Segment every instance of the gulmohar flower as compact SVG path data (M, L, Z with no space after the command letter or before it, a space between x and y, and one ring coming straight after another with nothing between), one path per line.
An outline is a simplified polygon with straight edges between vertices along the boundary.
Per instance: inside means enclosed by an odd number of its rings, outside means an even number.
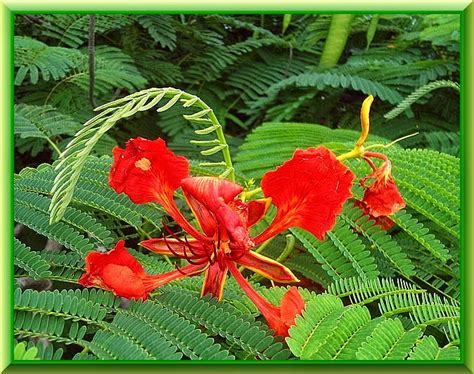
M217 177L189 177L189 163L186 158L173 154L162 139L150 140L138 138L127 141L125 149L115 148L113 152L114 159L109 178L109 184L118 193L126 193L134 203L156 202L161 205L186 234L179 237L164 224L168 236L141 241L140 245L153 252L186 260L189 264L167 273L150 276L146 274L135 259L133 263L121 243L108 254L90 253L87 258L87 273L80 283L86 286L97 286L110 290L120 296L145 299L151 290L175 279L205 273L201 295L210 294L220 301L228 271L232 274L278 334L285 335L294 318L305 306L296 288L289 290L280 307L273 306L254 291L235 266L242 266L278 283L291 283L299 281L293 273L283 265L251 250L256 246L285 230L292 227L301 227L322 240L325 233L333 227L345 201L351 197L351 190L354 174L338 160L331 151L323 147L297 150L292 158L273 171L267 172L263 177L261 185L265 198L247 202L240 198L244 188L231 181ZM271 224L254 238L248 230L264 216L271 203L276 207L276 214ZM173 196L178 187L182 190L185 199L199 226L193 226L178 208ZM128 262L123 264L110 261L118 251ZM121 282L130 284L121 286Z
M391 215L397 212L401 209L405 207L405 203L393 179L391 172L391 164L389 160L385 159L382 165L374 170L371 174L361 180L360 183L362 187L366 188L363 198L361 200L366 209L367 213L376 218ZM366 181L370 179L374 180L369 187L366 186Z

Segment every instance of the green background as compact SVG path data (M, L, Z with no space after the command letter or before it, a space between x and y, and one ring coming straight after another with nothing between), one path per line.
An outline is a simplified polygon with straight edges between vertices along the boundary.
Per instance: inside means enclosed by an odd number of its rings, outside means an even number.
M62 372L79 373L86 370L115 373L136 372L146 373L157 372L209 372L282 373L290 371L297 373L310 372L354 372L377 373L381 372L428 373L471 373L473 365L472 356L472 317L473 311L471 286L474 275L468 270L474 268L472 252L473 235L470 229L472 220L472 174L470 167L473 161L473 151L470 145L473 140L473 116L472 112L473 92L473 39L474 5L467 1L433 2L383 2L323 1L299 1L295 2L243 1L238 3L210 1L205 3L188 1L156 2L135 2L116 1L112 3L84 1L80 3L67 3L23 1L7 1L2 3L0 22L3 34L2 47L2 72L1 109L2 117L0 155L0 172L2 176L2 192L0 202L1 219L0 224L1 244L2 310L0 369L6 373L51 373ZM177 13L189 12L210 13L222 12L237 13L333 13L362 12L381 13L421 12L428 13L462 11L464 18L464 47L461 54L462 122L464 126L461 158L463 173L462 188L464 240L464 255L462 259L464 272L463 327L462 345L465 359L464 365L449 365L420 363L392 364L371 364L362 363L330 365L306 362L281 364L245 362L229 365L217 364L155 364L151 362L144 364L129 363L118 365L96 364L84 363L80 365L70 362L41 365L22 364L10 365L11 343L11 280L12 273L11 240L13 229L13 208L11 204L13 168L13 67L11 50L13 38L12 20L14 13L23 12L29 13L58 11L69 12L104 11L143 12L147 11Z

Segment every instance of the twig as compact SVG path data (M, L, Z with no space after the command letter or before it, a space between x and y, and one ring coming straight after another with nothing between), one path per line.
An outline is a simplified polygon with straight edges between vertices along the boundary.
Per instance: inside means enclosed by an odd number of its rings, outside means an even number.
M89 77L89 100L91 105L93 109L97 106L95 100L94 96L95 80L95 37L96 15L90 15L89 22L88 48L88 55Z

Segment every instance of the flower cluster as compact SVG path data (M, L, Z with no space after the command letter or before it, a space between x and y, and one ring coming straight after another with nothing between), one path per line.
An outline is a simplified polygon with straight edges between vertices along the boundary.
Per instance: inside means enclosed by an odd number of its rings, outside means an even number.
M189 175L189 161L184 157L175 155L162 139L150 140L138 138L127 141L125 149L116 147L113 151L114 159L109 178L109 185L118 193L125 193L135 204L158 203L185 233L179 236L163 223L165 236L142 241L140 245L152 252L185 260L187 265L162 274L151 275L146 273L138 261L128 253L122 240L108 253L91 252L86 257L86 272L78 282L87 287L97 286L111 291L116 295L132 299L146 299L152 290L174 280L203 273L202 295L210 294L220 301L228 273L232 275L278 335L287 336L289 327L306 306L296 287L289 288L278 307L273 305L254 290L239 270L238 265L279 283L294 283L299 281L287 267L254 251L254 248L289 228L296 227L306 230L322 241L325 233L332 229L344 203L350 198L354 175L341 161L346 157L337 157L325 147L296 150L292 158L263 176L261 183L263 198L247 201L243 187L227 179L216 177L197 177ZM364 211L374 217L385 217L403 206L403 201L393 182L388 159L377 169L369 159L377 154L366 152L361 154L373 168L373 173L360 182L365 186L367 180L374 179L359 204ZM253 237L249 229L263 218L271 204L277 209L271 225ZM193 225L175 203L174 194L179 188L198 225Z
M359 183L365 190L364 194L362 199L355 202L355 206L357 206L378 225L385 230L390 229L395 223L388 217L397 212L405 207L405 203L394 181L391 170L391 161L383 154L369 151L370 147L364 148L364 144L369 132L370 125L369 120L370 107L373 101L373 97L369 96L364 102L361 109L361 118L362 132L353 150L348 154L355 154L365 160L372 170L372 173L361 179ZM381 166L376 167L372 159L382 160ZM373 181L370 185L366 185L369 180ZM343 154L340 158L344 158Z

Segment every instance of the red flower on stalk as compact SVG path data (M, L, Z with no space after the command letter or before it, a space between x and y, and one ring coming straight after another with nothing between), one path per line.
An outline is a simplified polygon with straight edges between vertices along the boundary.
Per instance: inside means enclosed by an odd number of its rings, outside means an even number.
M338 160L331 151L323 147L295 151L293 157L275 170L265 173L261 185L265 198L244 203L238 196L244 189L236 183L217 177L189 177L189 160L170 151L162 139L152 141L141 138L128 140L125 149L114 148L114 160L109 178L109 185L119 193L125 192L134 203L156 202L161 205L187 235L179 237L164 224L164 228L171 237L156 238L143 241L139 244L155 253L185 259L190 264L164 274L156 275L144 285L144 297L152 286L157 287L172 280L205 272L205 277L201 295L210 294L220 300L228 270L235 277L243 289L260 310L272 328L280 335L285 335L297 315L305 306L296 288L290 289L279 307L273 306L254 291L235 266L240 265L274 281L282 283L299 282L293 273L280 263L252 251L255 246L291 227L301 227L321 239L334 226L336 217L341 212L343 203L351 196L351 188L354 174ZM249 229L264 216L271 202L278 209L271 225L255 237L251 237ZM172 195L180 186L190 209L198 222L199 228L192 226L178 208ZM118 295L121 290L117 287L113 289ZM104 283L93 283L102 287Z
M89 252L85 258L86 266L86 272L77 282L86 287L96 286L112 292L116 295L132 299L145 299L150 291L161 285L165 281L172 281L172 276L166 279L161 276L155 276L146 274L140 263L125 249L123 240L120 240L117 244L114 249L106 253L94 252Z
M373 218L376 224L380 225L383 229L387 230L393 226L393 221L388 217L405 207L405 202L400 193L393 179L391 172L391 163L386 156L376 153L366 152L365 157L366 160L372 168L373 172L360 180L360 185L366 189L363 198L354 205L361 207L363 212ZM384 161L380 167L376 168L372 162L367 157L382 158ZM373 180L371 185L367 187L365 182L369 179Z

